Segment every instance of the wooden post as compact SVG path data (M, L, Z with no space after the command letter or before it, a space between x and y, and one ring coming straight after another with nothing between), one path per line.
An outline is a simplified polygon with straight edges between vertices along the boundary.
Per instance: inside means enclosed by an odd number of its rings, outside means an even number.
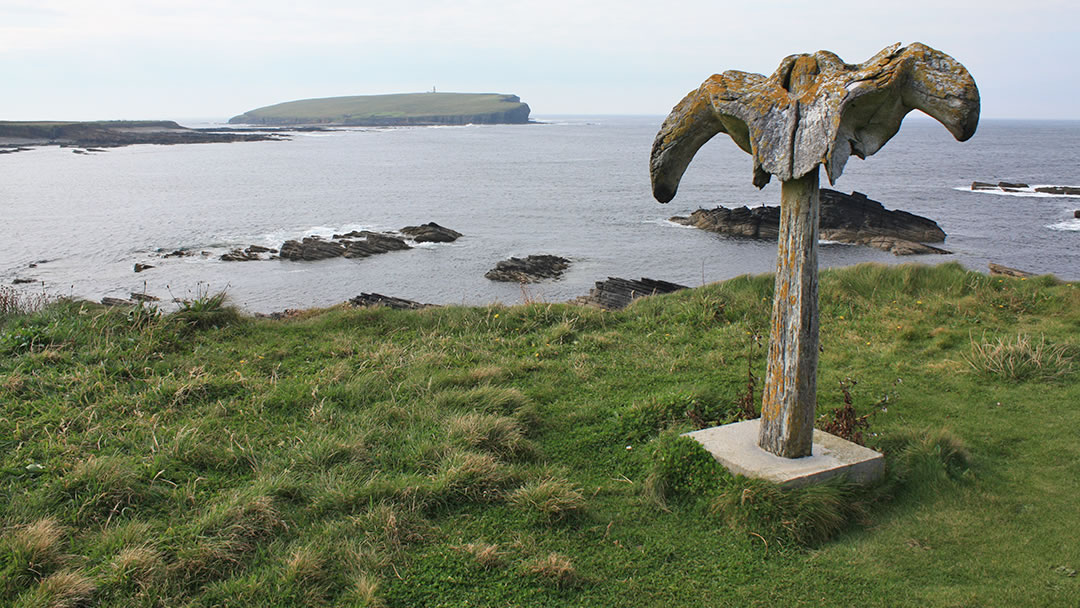
M818 291L818 263L817 259L820 207L817 167L803 177L783 182L776 277L772 317L772 326L763 396L759 443L760 448L782 457L797 458L811 455L816 399L816 381L819 342Z

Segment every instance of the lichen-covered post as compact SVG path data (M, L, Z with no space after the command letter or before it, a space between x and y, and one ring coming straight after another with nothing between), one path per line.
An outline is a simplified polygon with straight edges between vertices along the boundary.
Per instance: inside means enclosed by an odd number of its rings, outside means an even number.
M916 108L937 119L961 142L973 136L977 127L980 105L978 90L968 70L949 56L917 42L907 47L889 46L864 63L851 66L828 51L787 57L771 77L734 71L712 76L671 110L653 145L650 167L654 197L664 204L674 197L684 171L698 149L717 133L727 133L742 150L754 156L754 185L763 188L774 174L782 183L781 218L769 354L763 396L759 443L763 449L789 459L811 454L816 398L816 382L818 350L817 251L819 213L818 167L823 164L831 184L835 182L851 154L861 158L875 153L898 131L904 115Z
M820 207L817 168L803 177L783 182L772 322L762 405L759 445L770 452L788 458L804 457L811 454L815 405L818 352L818 287L817 256Z

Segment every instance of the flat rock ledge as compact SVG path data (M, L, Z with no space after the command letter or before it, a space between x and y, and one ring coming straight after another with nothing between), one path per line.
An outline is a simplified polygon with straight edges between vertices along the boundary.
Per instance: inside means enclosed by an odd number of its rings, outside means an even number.
M1032 192L1055 195L1080 196L1080 186L1068 186L1064 185L1056 186L1039 186L1032 188L1029 184L1021 182L1003 182L994 183L975 181L971 184L970 190L975 191L996 191L1016 193Z
M531 255L524 258L511 258L498 262L495 267L483 275L490 280L503 282L534 283L546 279L558 279L570 265L570 260L552 255Z
M385 307L400 310L414 310L435 307L435 305L422 303L410 300L374 293L363 293L347 301L349 304L355 307Z
M858 192L849 195L823 188L820 192L821 204L820 239L869 246L899 255L932 254L950 254L947 250L925 244L929 242L943 242L946 235L933 220L903 211L885 209L883 205ZM751 238L774 240L778 239L780 210L779 206L764 206L751 209L744 206L730 209L721 206L714 209L697 209L689 217L675 216L670 221L718 233Z
M645 278L638 280L633 280L611 277L604 281L597 281L594 287L587 296L581 296L571 301L572 303L597 307L609 310L623 309L636 299L653 295L672 293L689 287L664 281Z

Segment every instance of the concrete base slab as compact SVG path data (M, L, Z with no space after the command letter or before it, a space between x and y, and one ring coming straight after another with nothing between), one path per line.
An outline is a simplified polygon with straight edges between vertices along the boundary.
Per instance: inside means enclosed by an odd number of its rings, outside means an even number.
M701 430L685 434L700 443L732 473L749 477L765 479L786 487L799 487L842 475L857 483L871 483L884 475L884 456L879 453L831 434L815 429L811 456L794 459L779 457L758 447L759 418Z

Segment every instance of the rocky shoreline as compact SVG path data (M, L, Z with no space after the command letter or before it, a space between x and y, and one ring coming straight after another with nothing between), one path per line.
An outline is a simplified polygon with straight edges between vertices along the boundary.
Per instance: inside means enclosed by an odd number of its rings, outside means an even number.
M903 211L885 209L883 205L858 192L847 194L824 188L820 191L821 206L820 239L872 247L900 255L933 254L950 254L947 250L925 244L943 242L946 235L933 220ZM779 232L780 207L776 206L726 208L721 206L714 209L698 209L688 217L679 216L671 217L669 221L722 234L759 239L776 240Z
M232 128L212 129L193 129L184 127L173 121L115 121L93 122L22 122L0 121L0 152L5 154L31 150L31 146L56 146L76 148L72 151L78 154L103 152L110 148L139 144L170 145L205 143L225 143L284 140L289 138L285 129L236 129Z

